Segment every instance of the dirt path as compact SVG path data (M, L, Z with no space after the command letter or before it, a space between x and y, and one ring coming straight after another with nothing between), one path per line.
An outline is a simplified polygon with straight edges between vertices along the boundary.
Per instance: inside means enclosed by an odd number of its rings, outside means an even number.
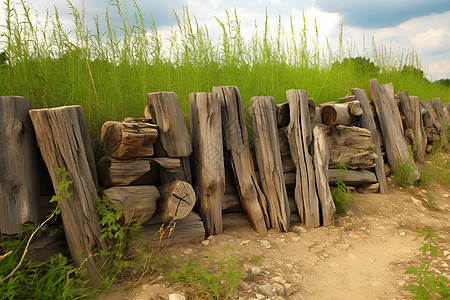
M410 297L403 289L408 279L405 271L411 266L418 266L425 258L419 252L420 242L414 239L417 235L417 230L426 229L434 229L439 235L439 258L433 261L431 267L449 278L450 252L450 187L434 187L432 196L419 188L402 189L391 184L389 195L373 194L353 194L354 200L347 216L338 216L334 226L309 230L294 226L295 232L279 233L271 230L267 236L260 236L248 227L226 228L225 233L211 238L202 243L177 245L165 250L181 258L193 257L197 258L209 256L210 251L224 252L229 245L229 252L239 257L245 270L244 277L235 294L235 299L406 299ZM184 294L189 300L193 298L191 291L180 285L171 286L160 278L154 276L143 280L141 285L130 292L117 292L102 296L101 299L167 299L170 293ZM250 255L261 258L258 262L252 263L244 258Z

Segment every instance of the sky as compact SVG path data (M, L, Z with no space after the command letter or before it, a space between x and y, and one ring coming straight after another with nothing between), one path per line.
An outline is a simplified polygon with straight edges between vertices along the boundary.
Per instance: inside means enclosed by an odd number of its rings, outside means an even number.
M299 27L303 26L302 17L304 11L309 35L313 38L315 33L314 24L316 19L320 35L319 45L326 46L326 38L330 41L331 46L337 46L339 22L343 22L345 43L354 43L363 56L363 37L368 45L373 37L397 52L414 48L422 62L422 68L426 73L428 79L433 80L450 77L450 0L305 0L247 0L243 1L229 0L135 0L142 12L148 24L152 16L155 20L158 30L163 38L169 37L172 27L176 26L175 12L182 16L183 6L187 6L201 25L206 25L212 35L220 35L220 29L215 18L225 20L226 10L233 11L235 8L241 23L241 29L245 38L250 37L256 24L263 28L266 10L269 17L270 28L276 28L280 15L283 23L288 28L291 15ZM51 12L56 6L64 23L70 28L73 19L65 0L30 1L38 16L44 17L46 6ZM85 0L87 21L93 29L94 13L104 17L106 7L112 5L113 0ZM120 21L117 15L111 14L112 21L118 25ZM70 0L75 6L81 7L82 0ZM122 0L132 10L133 0ZM4 18L3 8L0 13L0 26Z

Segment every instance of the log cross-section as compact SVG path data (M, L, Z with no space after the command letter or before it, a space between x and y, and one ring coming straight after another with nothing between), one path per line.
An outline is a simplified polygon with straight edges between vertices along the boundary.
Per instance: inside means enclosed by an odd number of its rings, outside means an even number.
M96 199L98 195L98 185L94 157L84 116L80 106L69 106L49 109L34 109L29 112L43 159L50 173L55 192L60 193L57 189L61 177L52 171L58 168L67 170L72 181L71 196L67 199L63 199L60 204L62 220L66 237L72 258L77 266L85 265L91 279L95 278L104 260L101 255L94 255L93 249L104 250L108 247L106 240L100 240L101 233L100 220L96 208Z
M296 168L296 185L294 195L300 217L307 227L311 228L320 226L319 203L316 191L315 172L310 151L310 147L312 140L312 132L306 91L290 89L285 93L289 104L290 112L290 122L287 128L287 133L291 156Z
M273 97L265 96L267 97L252 97L249 109L252 125L255 147L256 157L262 188L267 200L268 212L272 227L280 231L288 232L290 225L290 209L284 179L277 125L276 111L275 102Z
M21 232L23 223L30 222L36 224L40 223L39 198L39 183L37 159L37 148L33 128L28 113L32 106L30 100L22 97L0 97L0 234L16 234Z
M383 157L381 151L381 143L376 126L372 110L365 90L361 89L353 88L352 92L360 102L363 113L360 117L361 125L364 128L368 129L371 133L373 143L375 146L374 150L377 156L375 160L375 171L378 181L380 184L380 193L388 193L388 187L385 173L384 168L384 164Z
M252 227L259 233L265 234L270 223L267 212L267 204L265 196L261 190L258 183L254 168L253 161L249 146L249 142L242 101L240 93L238 88L233 86L226 86L222 87L213 87L213 93L217 94L222 106L222 122L225 148L230 152L232 168L235 174L236 182L242 205L248 216Z
M205 228L210 235L218 234L223 232L222 215L222 201L225 191L225 174L223 152L222 125L221 116L221 104L216 94L212 93L193 93L189 95L191 123L191 134L192 144L194 151L194 160L196 164L196 186L198 186L198 193L199 211L205 223Z

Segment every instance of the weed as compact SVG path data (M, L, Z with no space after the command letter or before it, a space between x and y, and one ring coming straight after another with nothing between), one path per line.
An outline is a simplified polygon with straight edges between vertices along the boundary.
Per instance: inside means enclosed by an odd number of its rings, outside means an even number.
M342 178L342 172L346 172L348 171L345 165L341 163L339 165L339 170L338 179L336 183L336 188L331 190L331 193L334 201L336 205L336 208L337 212L343 213L347 213L350 203L351 199L352 201L352 196L350 191L343 181Z
M417 172L417 168L414 161L414 156L413 151L410 146L408 149L408 157L406 161L402 163L398 158L396 167L393 173L394 178L394 182L400 185L405 188L415 184L417 180L416 174Z
M243 275L242 269L239 266L239 260L234 254L227 254L224 258L219 258L217 252L210 252L208 257L201 259L191 259L186 262L177 257L169 256L161 260L160 266L159 270L168 281L172 283L179 282L187 286L193 287L200 293L196 296L204 299L223 299L229 297L234 293L235 289L241 280ZM227 249L223 250L225 254Z
M404 273L413 275L412 285L405 286L405 289L415 295L412 299L450 299L450 280L434 271L430 271L429 268L431 261L427 261L422 263L419 267L411 267ZM430 230L421 230L415 240L417 240L422 237L421 241L422 245L421 249L423 255L431 255L436 258L438 255L438 251L435 245L435 239L438 235L436 233Z

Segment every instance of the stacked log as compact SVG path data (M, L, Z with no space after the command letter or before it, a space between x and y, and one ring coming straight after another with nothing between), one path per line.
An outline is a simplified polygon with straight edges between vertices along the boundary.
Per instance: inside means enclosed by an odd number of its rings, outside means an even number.
M428 152L430 152L433 147L437 142L441 142L446 149L449 149L448 141L446 136L445 129L448 126L443 105L439 98L434 98L430 101L431 100L419 101L422 108L422 114L424 129L427 137L428 147Z

